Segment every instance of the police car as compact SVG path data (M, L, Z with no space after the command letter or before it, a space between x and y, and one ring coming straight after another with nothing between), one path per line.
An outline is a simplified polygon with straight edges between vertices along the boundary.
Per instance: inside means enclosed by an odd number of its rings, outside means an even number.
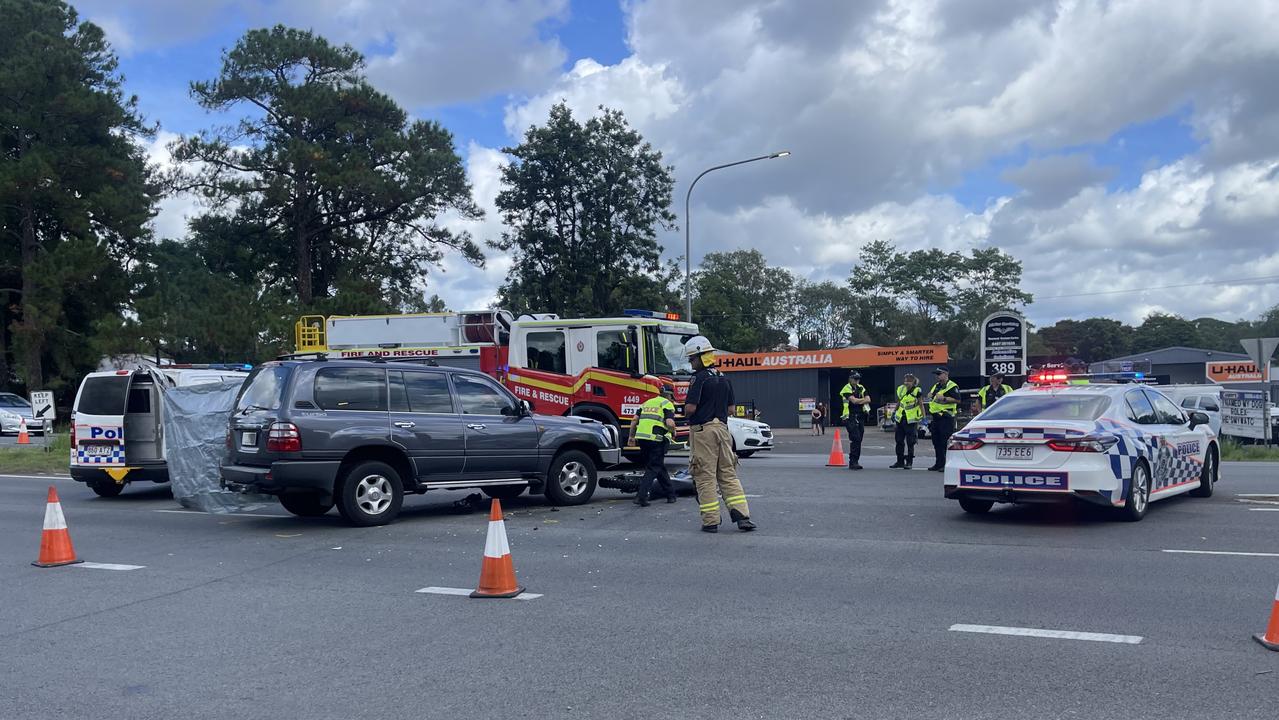
M945 497L957 500L968 513L986 513L996 503L1019 503L1079 500L1114 508L1125 518L1136 522L1146 515L1150 502L1185 493L1209 498L1219 477L1219 444L1205 414L1195 411L1186 412L1154 387L1126 382L1140 377L1082 379L1061 374L1010 393L953 436L949 447L944 478Z

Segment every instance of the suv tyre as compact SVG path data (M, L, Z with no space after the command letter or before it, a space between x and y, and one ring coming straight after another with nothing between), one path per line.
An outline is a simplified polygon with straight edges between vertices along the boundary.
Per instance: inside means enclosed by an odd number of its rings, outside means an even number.
M333 507L334 503L331 498L327 499L319 493L285 493L278 497L281 504L288 512L301 517L316 517L324 515Z
M597 487L597 471L595 463L587 453L577 450L569 450L559 454L553 459L547 475L545 495L554 505L580 505L589 501Z
M341 477L335 493L336 504L340 513L350 524L362 527L384 525L394 520L400 511L404 496L401 478L396 470L388 464L377 461L364 461L351 466Z

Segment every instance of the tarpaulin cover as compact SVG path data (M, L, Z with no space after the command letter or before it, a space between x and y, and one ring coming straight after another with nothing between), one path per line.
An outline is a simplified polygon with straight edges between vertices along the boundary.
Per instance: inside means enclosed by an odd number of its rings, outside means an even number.
M188 386L163 388L164 417L163 421L165 456L173 495L182 506L212 513L226 513L276 502L271 496L242 494L224 490L220 486L220 467L226 456L226 436L230 414L242 383L239 379Z

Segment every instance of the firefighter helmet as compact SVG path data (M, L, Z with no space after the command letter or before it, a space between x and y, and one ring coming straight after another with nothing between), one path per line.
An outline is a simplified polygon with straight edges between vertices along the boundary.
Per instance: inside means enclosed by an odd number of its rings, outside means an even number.
M686 355L690 357L696 355L708 352L714 352L715 350L709 341L705 336L698 335L688 340L685 345Z

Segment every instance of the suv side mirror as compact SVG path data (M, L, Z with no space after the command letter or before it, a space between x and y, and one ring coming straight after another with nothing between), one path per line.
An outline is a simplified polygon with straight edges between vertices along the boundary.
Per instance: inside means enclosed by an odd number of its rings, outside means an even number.
M534 410L534 403L530 400L520 400L520 416L529 416L533 414Z
M1193 429L1200 425L1208 425L1210 422L1209 418L1205 413L1198 411L1190 411L1188 422L1190 428Z

